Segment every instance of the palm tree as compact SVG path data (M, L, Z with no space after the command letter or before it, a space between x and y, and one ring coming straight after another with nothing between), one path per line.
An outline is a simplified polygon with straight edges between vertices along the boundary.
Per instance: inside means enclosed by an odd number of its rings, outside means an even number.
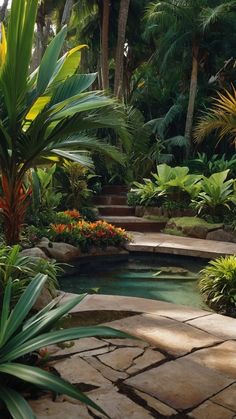
M228 29L225 17L229 17L236 6L235 0L228 1L218 0L164 0L162 1L156 1L150 4L147 11L147 17L151 26L152 31L156 29L160 37L159 41L164 45L162 47L165 51L163 60L166 64L176 54L182 54L182 60L186 60L186 47L191 55L191 70L189 94L188 105L185 128L185 136L189 144L188 153L190 149L193 123L194 111L198 85L198 76L200 67L203 68L206 62L209 52L206 45L209 37L213 36L218 37L222 37L223 33ZM219 24L222 19L224 25L220 27Z
M203 141L207 136L213 132L217 133L219 141L226 137L232 142L236 145L236 90L234 86L232 86L232 92L225 90L225 93L218 93L218 98L215 99L212 109L210 110L201 118L194 131L194 135L195 141L199 143Z
M5 223L5 231L7 243L12 244L19 240L20 228L23 222L30 191L24 191L24 176L29 169L42 161L47 161L51 158L59 162L64 159L72 159L83 164L91 164L88 154L88 150L97 150L119 161L121 156L119 152L113 147L96 139L94 135L97 129L106 127L114 129L121 135L126 135L126 126L121 108L114 100L96 91L84 92L93 84L97 74L76 74L80 59L81 50L84 46L76 47L59 58L67 32L66 26L62 29L52 41L46 50L39 68L28 77L28 70L31 57L35 23L37 12L38 0L13 0L6 39L3 25L1 26L0 61L0 93L1 97L0 118L0 168L2 179L3 195L0 200L0 205Z
M109 88L109 25L110 5L110 1L108 0L103 0L103 9L102 26L101 47L101 59L102 81L102 86L104 90L108 90Z
M130 0L120 0L120 4L118 24L118 30L116 50L115 67L114 95L120 98L123 96L123 88L124 56L125 40L128 15L129 12Z

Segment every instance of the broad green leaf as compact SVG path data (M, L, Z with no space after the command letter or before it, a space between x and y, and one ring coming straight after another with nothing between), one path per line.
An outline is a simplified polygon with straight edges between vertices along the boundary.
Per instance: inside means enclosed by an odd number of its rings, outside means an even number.
M51 80L51 83L55 84L59 83L64 80L68 77L74 75L79 67L81 58L81 50L84 48L88 48L88 46L84 44L76 47L69 51L58 61L57 66Z
M51 309L54 303L53 301L47 306L39 312L24 323L22 329L18 334L8 341L6 345L0 350L0 356L6 354L15 347L19 347L21 345L27 340L32 338L38 334L54 326L57 321L83 300L86 294L82 294L59 306L52 310Z
M36 419L36 417L33 412L31 408L24 398L17 392L13 389L9 388L5 385L4 386L0 385L0 398L5 404L7 408L13 419Z
M64 380L52 374L35 367L27 366L15 363L9 364L0 364L0 372L8 374L16 377L20 379L38 386L44 389L50 390L56 393L65 394L82 402L88 405L107 416L104 411L85 395L72 385Z
M54 73L56 68L58 59L64 42L66 37L67 32L67 28L68 27L64 26L51 42L47 48L42 59L39 69L38 73L37 86L37 91L40 96L44 92L48 85L50 80Z
M35 102L27 114L25 118L28 122L28 120L32 121L37 117L40 112L42 112L46 105L50 102L51 98L50 96L40 96Z
M30 340L29 339L23 344L18 346L9 344L8 347L8 353L3 356L1 354L1 362L8 362L21 357L27 354L35 351L43 347L70 340L74 340L87 337L99 336L106 337L110 337L129 338L133 337L126 333L118 330L103 326L95 326L93 327L79 327L45 333Z
M61 83L57 89L55 89L55 93L54 93L50 103L50 107L65 100L74 96L75 96L84 91L93 84L93 83L96 79L97 75L97 73L92 73L94 74L80 74L72 76L67 79L62 83Z
M4 343L13 335L27 315L33 306L40 294L47 279L47 276L42 274L37 274L33 280L30 283L20 298L13 310L7 322L7 327L0 344L0 349Z

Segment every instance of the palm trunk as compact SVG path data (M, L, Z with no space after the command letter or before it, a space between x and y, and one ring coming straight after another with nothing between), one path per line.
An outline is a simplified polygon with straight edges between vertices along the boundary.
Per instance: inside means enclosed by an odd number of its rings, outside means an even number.
M69 23L72 9L74 2L74 0L66 0L65 6L63 12L63 13L61 21L61 26L62 26Z
M109 35L109 22L110 8L110 4L109 0L103 0L103 10L102 31L102 52L101 56L102 78L102 86L104 90L108 90L109 88Z
M124 58L124 53L125 39L127 22L130 3L130 0L120 0L120 5L118 25L118 33L116 50L115 69L114 95L120 98L123 96L123 80Z
M190 87L189 98L187 114L186 118L185 133L185 138L187 139L188 145L186 155L189 156L191 145L191 141L193 122L195 103L197 93L198 81L198 59L199 47L196 43L193 45L192 68Z

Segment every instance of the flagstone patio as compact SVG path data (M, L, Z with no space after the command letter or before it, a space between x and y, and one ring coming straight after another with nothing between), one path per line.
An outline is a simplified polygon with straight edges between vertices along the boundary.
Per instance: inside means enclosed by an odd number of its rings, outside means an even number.
M236 320L206 311L183 306L178 306L164 302L135 298L114 296L90 295L73 311L108 310L131 312L131 316L110 322L106 325L125 331L141 339L106 339L90 338L82 339L68 348L62 349L56 346L50 349L58 359L53 365L61 376L67 379L86 392L88 396L104 409L112 419L181 418L208 419L227 419L236 418ZM38 419L55 418L81 419L104 418L106 417L65 396L57 397L55 401L51 396L46 396L31 403ZM66 294L62 296L62 301L68 300L72 295Z

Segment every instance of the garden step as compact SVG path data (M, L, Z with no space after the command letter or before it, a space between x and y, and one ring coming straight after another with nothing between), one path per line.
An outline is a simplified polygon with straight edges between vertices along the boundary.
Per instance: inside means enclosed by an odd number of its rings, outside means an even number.
M115 216L130 216L135 215L135 209L136 208L125 205L98 205L97 208L99 211L100 215Z
M158 222L149 220L144 220L143 218L132 216L121 217L115 216L105 216L103 217L99 217L102 219L116 226L116 227L120 227L125 229L129 231L148 232L159 232L164 228L166 223L161 221L162 222Z
M111 205L125 205L127 204L127 200L126 195L118 195L108 194L106 195L100 195L95 197L94 200L95 205L104 205L102 206Z
M128 191L128 187L123 185L104 185L102 189L102 194L106 194L105 195L109 194L114 195L126 195Z

